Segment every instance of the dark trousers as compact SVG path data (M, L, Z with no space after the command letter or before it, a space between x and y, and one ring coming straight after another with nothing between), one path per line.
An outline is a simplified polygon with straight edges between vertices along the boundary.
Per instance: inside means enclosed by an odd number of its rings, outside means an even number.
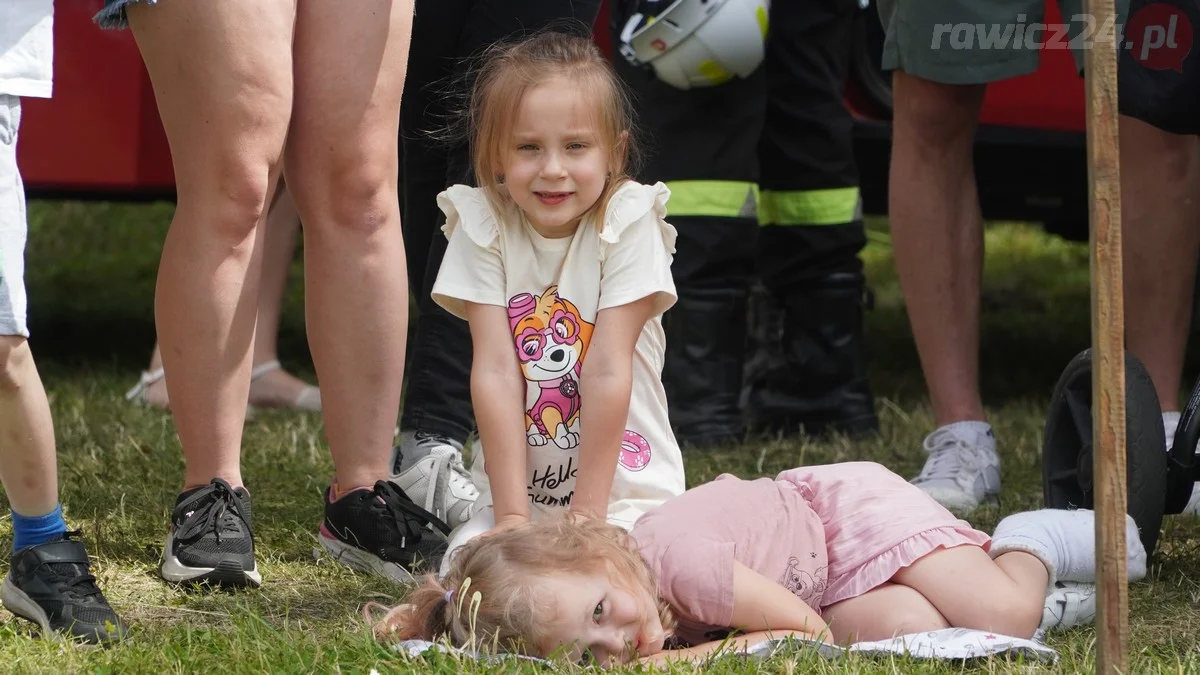
M873 428L875 423L861 352L863 280L859 254L866 241L857 195L858 178L853 151L853 121L842 100L851 59L851 44L859 11L856 0L794 0L772 3L765 62L752 76L705 89L678 90L618 59L617 69L632 89L647 148L642 180L667 182L673 192L667 215L679 233L673 271L680 302L663 318L668 340L664 375L675 432L682 442L703 445L739 439L744 433L747 416L772 417L761 426L806 426L809 430ZM746 368L748 306L751 287L760 283L785 315L776 346L768 368ZM759 190L758 199L739 209L744 185Z
M416 328L407 360L409 376L401 419L401 429L432 432L463 443L475 427L470 395L471 339L467 323L449 314L431 300L431 291L448 243L440 230L446 220L435 202L437 194L454 183L473 184L470 155L465 139L446 140L444 132L466 101L471 60L492 43L554 25L586 35L598 13L600 0L417 0L400 122L403 170L403 223L409 281L417 300Z

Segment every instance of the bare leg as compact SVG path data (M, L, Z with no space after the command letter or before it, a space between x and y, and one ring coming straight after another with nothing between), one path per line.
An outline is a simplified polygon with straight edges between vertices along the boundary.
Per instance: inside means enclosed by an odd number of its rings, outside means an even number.
M156 322L173 414L186 458L185 487L202 486L216 476L240 486L240 446L248 395L261 254L259 223L267 211L285 139L292 105L291 43L295 11L294 0L268 2L131 4L129 11L131 26L152 81L171 151L178 188L178 204L163 248L155 300Z
M937 424L985 419L978 381L979 308L983 248L981 217L972 163L972 145L985 86L961 86L934 84L898 71L893 75L896 106L889 194L889 217L897 269Z
M897 573L892 581L917 590L944 616L950 626L992 631L1013 637L1030 638L1041 623L1049 576L1046 566L1033 554L1017 551L1002 554L993 561L983 549L975 546L960 546L937 550Z
M1120 125L1123 217L1128 235L1123 238L1127 347L1147 367L1164 412L1178 411L1182 372L1192 307L1192 299L1200 240L1200 202L1196 196L1200 185L1200 138L1166 133L1131 117L1121 116Z
M411 1L363 0L349 4L338 0L310 0L300 6L295 37L296 105L285 161L286 179L303 219L305 244L306 322L314 362L322 388L325 427L336 469L336 485L343 490L372 485L388 476L389 453L398 414L404 364L408 311L408 285L397 195L399 110L414 9Z
M293 201L281 182L265 223L259 298L254 347L254 366L274 362L278 357L277 351L279 323L288 274L295 251L299 229L299 217ZM270 371L251 382L249 404L261 407L293 406L310 385L280 368ZM140 395L142 401L154 407L170 408L165 377L157 377L157 371L162 365L160 350L156 342L146 375L151 381Z
M1012 637L1031 637L1041 622L1048 579L1046 568L1035 556L1022 552L1006 552L994 561L980 547L961 546L949 549L939 549L897 573L890 583L824 609L823 616L838 643L886 639L903 634L954 627L994 631Z
M887 583L860 596L841 601L824 609L822 616L829 626L835 643L847 645L857 642L889 639L896 636L946 628L950 625L937 609L920 593L909 587L892 583Z
M254 348L254 365L258 366L276 361L280 319L288 278L295 252L300 225L299 215L290 193L281 181L265 223L264 246ZM308 384L280 368L272 370L251 382L249 397L251 405L263 407L284 407L294 405L303 392L309 388Z
M41 516L54 510L58 503L58 489L55 439L52 418L46 394L27 341L20 336L0 336L0 363L4 364L0 376L0 446L0 478L12 510L26 516Z

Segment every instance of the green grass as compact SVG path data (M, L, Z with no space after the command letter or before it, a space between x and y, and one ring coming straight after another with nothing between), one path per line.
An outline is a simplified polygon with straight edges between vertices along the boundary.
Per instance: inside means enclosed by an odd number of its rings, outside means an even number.
M110 649L81 649L37 638L30 625L0 611L0 669L6 672L398 672L475 672L485 668L444 657L413 664L372 641L358 612L366 601L399 602L406 589L313 559L321 493L331 469L317 415L262 413L246 424L244 474L254 492L260 565L265 581L259 590L202 594L170 588L155 576L172 500L182 476L182 460L170 417L126 403L122 395L143 368L153 341L151 300L159 247L171 212L170 205L114 205L40 202L32 204L28 267L34 351L51 397L59 447L62 496L70 523L83 528L104 590L137 631L130 642ZM994 224L988 232L982 359L984 391L1004 458L1004 490L1000 507L981 508L970 519L989 531L1004 513L1041 506L1040 440L1047 398L1063 366L1089 342L1087 250L1019 224ZM689 483L695 484L727 471L751 477L801 464L872 458L908 476L920 468L922 439L932 422L883 227L873 222L874 238L864 256L877 303L868 317L872 382L878 396L883 432L870 442L764 442L686 457ZM1130 649L1133 672L1200 672L1200 544L1200 521L1171 517L1147 580L1131 588ZM758 665L727 659L709 668L716 672L959 672L961 666L862 657L830 664L810 655L792 653ZM285 306L281 345L284 363L310 376L298 283ZM1062 659L1055 671L1077 672L1094 670L1095 630L1084 628L1049 637ZM998 661L966 668L990 672L1025 672L1031 665ZM0 521L0 541L10 541L8 515Z

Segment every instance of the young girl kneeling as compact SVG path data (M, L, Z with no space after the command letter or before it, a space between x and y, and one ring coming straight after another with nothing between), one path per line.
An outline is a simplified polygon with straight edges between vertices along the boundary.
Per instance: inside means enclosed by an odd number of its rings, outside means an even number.
M438 203L446 215L447 251L432 292L435 302L469 322L473 346L471 393L480 436L471 473L480 491L475 515L452 534L443 570L458 547L482 533L494 534L556 511L597 518L627 529L647 510L685 490L681 452L670 430L664 388L659 378L665 347L660 315L676 301L671 267L676 231L664 219L669 191L663 184L640 185L625 174L632 149L630 108L612 68L590 39L547 32L522 42L494 47L478 74L470 105L471 142L478 188L456 185L439 194Z
M879 464L858 462L792 469L772 478L745 480L725 475L670 501L644 516L629 533L600 522L546 521L475 541L464 547L443 580L430 577L409 597L409 604L394 609L374 628L381 639L448 639L456 645L611 664L635 660L696 659L712 653L733 630L745 633L731 641L734 647L788 635L844 644L952 627L979 629L1029 639L1039 626L1046 597L1057 581L1092 582L1095 576L1094 512L1045 510L1008 515L990 537L959 520L922 491ZM1144 578L1147 558L1132 518L1126 517L1129 580Z

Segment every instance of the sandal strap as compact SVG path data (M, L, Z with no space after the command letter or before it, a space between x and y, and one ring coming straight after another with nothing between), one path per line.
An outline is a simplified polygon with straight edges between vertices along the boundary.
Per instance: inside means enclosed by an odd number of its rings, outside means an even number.
M125 396L128 401L142 396L146 392L148 388L160 381L165 377L165 369L160 367L151 371L143 371L140 376L139 381L134 387L127 391Z
M277 359L273 359L273 360L265 362L254 367L251 372L251 381L257 380L273 371L281 369L281 362Z

